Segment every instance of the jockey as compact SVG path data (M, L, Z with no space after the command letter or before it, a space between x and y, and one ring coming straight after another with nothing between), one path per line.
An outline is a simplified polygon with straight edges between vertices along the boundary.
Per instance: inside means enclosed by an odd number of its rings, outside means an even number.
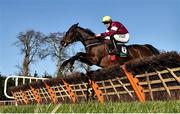
M124 25L117 21L112 21L111 17L109 16L105 16L102 18L102 22L107 28L106 32L99 34L96 35L97 38L100 38L98 37L103 38L109 40L111 40L114 46L115 51L117 51L117 47L116 49L117 45L116 42L118 42L122 44L124 44L128 42L129 38L129 33L127 29L126 29Z

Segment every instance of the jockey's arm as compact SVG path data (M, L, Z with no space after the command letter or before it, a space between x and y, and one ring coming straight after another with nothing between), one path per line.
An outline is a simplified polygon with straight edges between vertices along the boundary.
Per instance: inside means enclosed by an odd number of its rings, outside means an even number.
M111 30L108 32L101 33L101 37L111 36L117 33L116 32L115 30Z
M111 36L117 33L118 29L118 27L114 26L112 26L110 30L107 30L108 32L101 33L101 35L102 37Z
M101 34L96 34L97 39L98 38L101 37Z

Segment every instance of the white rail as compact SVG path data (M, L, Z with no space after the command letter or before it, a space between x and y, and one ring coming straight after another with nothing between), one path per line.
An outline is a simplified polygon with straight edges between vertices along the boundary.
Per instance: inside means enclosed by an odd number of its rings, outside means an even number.
M0 106L9 105L17 105L17 102L14 100L1 100L0 102Z
M18 83L19 79L20 79L24 80L22 82L22 84L28 83L31 83L33 80L38 81L42 80L41 81L45 80L49 80L49 78L45 78L31 77L23 76L19 76L11 75L13 76L9 76L5 79L4 86L4 94L7 98L11 99L15 99L13 98L15 97L8 95L7 91L8 87L8 80L12 78L13 79L15 80L15 85L13 86L17 86L21 84Z

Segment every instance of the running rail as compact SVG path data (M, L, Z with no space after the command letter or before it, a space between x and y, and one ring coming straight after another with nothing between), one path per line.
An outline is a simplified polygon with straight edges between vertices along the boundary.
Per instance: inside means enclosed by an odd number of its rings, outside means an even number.
M41 79L41 81L45 80L49 80L49 78L40 78L34 77L20 76L10 75L12 76L8 76L5 80L4 85L4 94L7 98L11 99L15 99L13 98L15 97L8 95L7 90L8 84L8 80L12 78L13 79L15 80L15 86L19 86L21 84L18 83L19 79L20 79L24 80L22 82L22 84L25 84L25 81L27 83L31 83L33 81L40 81Z

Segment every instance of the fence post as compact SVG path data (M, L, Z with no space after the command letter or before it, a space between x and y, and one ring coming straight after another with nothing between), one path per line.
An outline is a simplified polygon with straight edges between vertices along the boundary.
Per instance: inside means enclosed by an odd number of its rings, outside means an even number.
M55 93L51 87L47 84L44 82L46 88L51 98L51 100L54 104L57 103L58 100Z
M29 86L34 96L35 100L38 104L41 102L41 98L38 92L38 90L37 92L35 88L33 88L30 84Z
M102 94L102 92L99 88L99 87L94 81L89 79L89 84L90 82L91 86L95 93L100 103L103 103L104 102L104 98Z
M62 79L63 82L71 98L74 104L76 101L76 97L72 90L72 89L68 83L66 82L64 82L66 81Z
M140 102L145 102L145 95L143 91L142 87L139 83L138 79L134 76L133 75L131 72L127 71L126 67L127 66L123 65L121 67L126 75L131 85L134 90L134 91L136 94Z

